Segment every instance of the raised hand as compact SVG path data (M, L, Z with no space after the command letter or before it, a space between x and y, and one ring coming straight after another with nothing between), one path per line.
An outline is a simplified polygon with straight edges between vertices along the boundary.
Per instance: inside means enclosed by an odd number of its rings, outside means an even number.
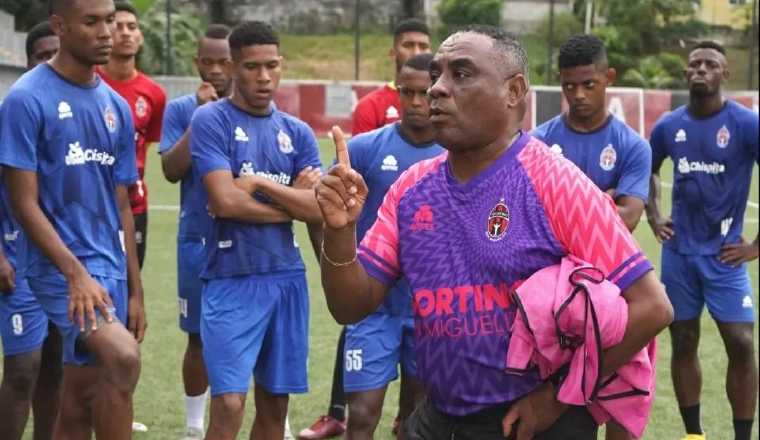
M350 160L344 134L340 128L336 126L331 129L335 145L337 162L321 179L315 188L316 195L326 226L333 229L341 229L355 224L361 212L367 197L368 189L364 180L358 173L351 168Z
M197 90L196 94L196 98L198 105L202 105L212 101L218 100L218 96L216 91L212 84L207 82L203 82Z

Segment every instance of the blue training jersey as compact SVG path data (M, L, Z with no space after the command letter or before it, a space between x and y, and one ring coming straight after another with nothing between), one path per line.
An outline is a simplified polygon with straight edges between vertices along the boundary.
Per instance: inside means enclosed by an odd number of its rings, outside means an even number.
M377 220L377 216L387 191L403 172L416 163L439 155L444 152L443 148L434 142L418 145L412 143L402 135L399 122L362 134L351 139L348 145L352 168L363 176L369 191L363 210L357 222L357 242L361 242L367 232ZM395 315L412 315L411 298L411 291L405 278L400 278L387 296L380 310Z
M305 123L294 117L273 108L268 116L256 117L238 108L227 98L199 107L192 118L190 147L195 170L201 178L216 170L228 170L236 178L242 175L255 174L290 187L297 176L306 166L321 167L317 141L312 131ZM292 222L272 224L254 224L228 219L215 218L213 222L212 232L207 241L208 259L202 278L209 279L248 275L268 275L282 273L304 272L305 268L293 233ZM263 203L270 203L267 198L256 193L256 199Z
M652 153L648 142L622 121L610 115L604 125L592 132L577 132L566 123L566 114L561 114L534 129L533 135L574 163L603 191L615 188L615 197L624 196L636 197L646 202L648 197Z
M655 165L661 164L666 157L670 157L674 164L674 176L672 200L672 217L674 224L675 236L663 244L676 252L687 255L718 255L723 244L740 242L754 163L758 162L759 152L758 129L759 123L757 114L732 101L726 101L721 111L705 119L694 118L684 106L662 117L653 128L650 141L653 149L653 161Z
M195 169L191 167L182 179L180 186L180 209L178 231L178 240L198 240L205 239L209 236L212 226L212 219L208 212L207 206L208 202L206 192L200 177ZM164 115L161 141L159 147L159 153L163 154L179 141L190 126L192 116L198 106L195 94L190 94L170 101L167 106Z
M116 197L116 186L133 184L138 179L135 155L133 123L129 107L121 97L97 77L91 86L76 85L63 78L49 64L41 64L21 77L11 88L0 110L0 133L2 140L0 163L9 167L35 172L37 176L40 207L64 243L92 275L126 279L126 260L123 242L123 232ZM30 240L22 240L24 249L19 249L19 272L28 277L55 274L59 271Z

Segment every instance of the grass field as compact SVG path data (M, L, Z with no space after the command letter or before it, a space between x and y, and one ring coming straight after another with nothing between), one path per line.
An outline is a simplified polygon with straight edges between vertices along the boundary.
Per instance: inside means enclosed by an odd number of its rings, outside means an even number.
M186 339L177 326L175 247L177 211L169 208L178 204L178 187L167 183L161 174L158 158L152 154L148 163L147 178L151 191L150 204L159 209L151 209L147 259L143 272L149 327L146 340L142 346L142 374L135 398L136 420L148 425L149 432L136 434L135 439L178 439L184 428L183 392L180 368ZM311 321L309 371L310 393L291 398L290 420L294 433L310 424L316 416L325 412L329 397L335 348L339 327L328 313L319 280L315 257L308 245L302 247L307 266L311 297ZM715 325L705 312L703 322L701 353L704 376L703 404L703 422L711 439L732 439L731 413L723 389L726 366L726 358ZM650 424L645 438L654 440L679 439L683 431L669 376L669 339L666 332L659 337L658 392ZM390 386L382 420L376 435L377 439L390 439L390 424L397 410L398 387L396 382ZM648 227L643 223L636 232L638 240L655 266L659 265L659 248ZM754 206L747 209L746 237L754 237L757 232L758 209ZM253 412L253 399L249 399L246 420L239 438L248 438ZM330 142L322 141L322 162L331 163L333 151ZM756 167L752 186L751 201L758 203L758 175ZM758 280L758 264L754 261L750 270L754 287ZM308 244L304 228L298 225L299 243ZM664 169L663 180L670 181L670 163ZM28 433L25 439L33 438Z

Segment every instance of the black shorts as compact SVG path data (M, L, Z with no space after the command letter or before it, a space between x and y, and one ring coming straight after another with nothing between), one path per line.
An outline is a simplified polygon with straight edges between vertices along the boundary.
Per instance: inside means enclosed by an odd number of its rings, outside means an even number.
M145 256L147 243L148 212L134 215L135 235L135 239L139 264L142 269Z
M477 413L462 417L451 416L439 411L427 398L417 407L404 426L406 440L504 440L502 422L509 408L506 404L485 409ZM535 436L534 440L593 440L597 438L598 426L586 408L573 406L569 408L555 423L550 429Z

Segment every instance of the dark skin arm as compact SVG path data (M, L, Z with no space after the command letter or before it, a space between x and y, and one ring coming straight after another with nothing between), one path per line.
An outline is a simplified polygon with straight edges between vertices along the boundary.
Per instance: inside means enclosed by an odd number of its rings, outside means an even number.
M2 246L0 246L0 292L7 294L12 293L15 288L15 271L13 267L8 260L2 250Z
M161 154L161 162L163 174L168 181L172 183L176 183L184 177L190 169L191 165L191 155L189 147L190 130L188 129L178 141L168 150Z
M27 236L60 271L67 280L69 295L69 319L79 325L81 331L85 330L85 315L92 324L92 330L97 330L95 308L111 323L113 319L105 308L112 302L106 290L91 277L86 269L65 245L39 206L37 176L35 172L5 167L4 173L11 204L17 219Z
M616 191L615 187L606 191L615 201L619 215L630 232L633 232L638 224L645 209L645 205L644 201L636 197L622 195L615 198Z
M203 178L204 185L208 194L210 211L217 217L251 223L282 223L291 221L292 217L285 212L272 206L260 202L256 200L237 186L231 172L227 170L217 170L209 173Z
M316 223L321 222L322 217L312 189L300 188L287 186L259 176L242 176L236 180L236 185L249 194L259 191L265 194L286 211L295 219L309 223Z
M662 164L662 160L653 160L652 167L652 173L650 179L650 184L649 199L646 207L647 219L656 239L661 243L672 238L675 235L673 222L671 218L662 216L660 207L661 191L661 181L659 173Z
M147 327L147 323L144 306L144 296L137 253L137 248L135 238L134 219L130 206L127 187L122 185L116 186L116 194L120 217L124 234L124 245L126 250L127 264L129 297L128 302L128 329L139 343L143 341Z
M320 255L322 281L329 310L338 323L345 324L358 322L373 312L384 300L388 287L369 276L363 266L356 261L356 224L367 196L368 190L361 176L352 170L344 137L339 128L333 128L333 137L335 141L337 162L321 180L315 190L324 221L323 229L324 253ZM332 263L352 263L337 265Z
M628 322L623 340L618 344L606 350L603 355L601 376L607 377L625 364L638 352L648 345L655 336L672 322L673 310L662 286L652 270L625 289L622 294L628 304ZM515 431L517 440L529 440L537 433L548 429L565 411L567 405L557 402L553 386L548 382L517 402L510 410L503 420L503 426L505 438ZM519 419L519 424L514 426Z
M755 239L753 242L749 243L742 237L741 242L722 246L719 259L722 263L734 266L738 266L744 263L755 260L759 257L758 235Z

